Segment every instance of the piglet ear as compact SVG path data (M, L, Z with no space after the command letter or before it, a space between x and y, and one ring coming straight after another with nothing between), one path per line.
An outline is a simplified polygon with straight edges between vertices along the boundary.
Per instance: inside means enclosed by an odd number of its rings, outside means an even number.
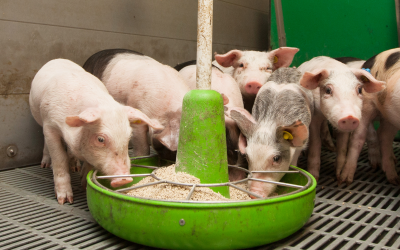
M293 147L301 147L306 143L308 139L308 135L309 135L307 126L304 124L299 120L288 126L279 126L277 130L278 136L282 136L283 139L288 141L291 145Z
M386 88L386 82L382 81L379 81L375 78L368 72L364 70L360 69L355 69L351 68L351 70L360 82L363 83L363 87L367 93L374 93L382 90Z
M215 55L215 59L218 63L219 64L224 67L229 67L233 65L241 56L242 58L242 51L238 50L232 50L222 55L217 54Z
M288 47L282 47L269 52L271 61L272 61L274 66L274 70L281 67L289 67L293 60L294 56L299 50L298 48Z
M245 137L249 137L253 134L255 127L257 123L250 113L246 110L242 108L234 107L230 107L224 106L225 111L225 115L229 117L234 120Z
M102 110L98 108L87 108L87 109L80 113L79 115L75 116L70 116L66 117L66 124L72 127L78 127L82 126L86 124L92 123L100 119Z
M152 120L146 115L137 109L127 106L124 107L128 115L129 123L130 121L131 125L135 124L139 125L144 124L146 124L151 127L155 130L161 130L164 128L158 121Z
M221 96L223 99L223 104L225 105L229 103L229 98L225 95L222 93L221 92Z
M326 69L318 69L311 72L305 72L301 78L300 81L300 85L307 89L312 90L318 87L321 82L322 81L329 77L329 71Z
M179 137L179 132L180 120L175 119L171 119L165 127L161 132L155 133L153 134L153 138L157 139L157 140L170 150L172 151L176 151L178 147Z
M177 151L179 138L179 135L176 136L169 133L169 130L164 130L162 134L156 134L154 138L156 139L162 144L170 150L173 151Z
M238 145L239 147L239 151L243 154L245 154L246 153L247 141L246 137L241 133L240 133L239 137L239 141Z

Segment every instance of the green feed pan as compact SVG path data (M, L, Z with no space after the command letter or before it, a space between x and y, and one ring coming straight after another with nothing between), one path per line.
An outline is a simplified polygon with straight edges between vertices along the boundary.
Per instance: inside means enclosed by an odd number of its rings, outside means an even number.
M262 199L256 199L248 201L210 202L180 201L163 201L129 196L111 189L107 179L97 179L92 170L87 177L87 200L90 211L97 222L108 231L126 240L153 247L169 249L237 249L253 247L266 244L280 240L292 234L301 228L307 221L311 215L314 207L316 181L310 174L301 169L291 166L291 169L299 172L287 174L280 181L288 183L305 186L300 189L279 186L277 190L278 196ZM168 166L170 162L159 160L157 156L146 158L132 158L132 166L136 164L143 166ZM154 170L139 167L131 167L131 174L150 172ZM119 189L126 188L144 177L133 177L134 181Z

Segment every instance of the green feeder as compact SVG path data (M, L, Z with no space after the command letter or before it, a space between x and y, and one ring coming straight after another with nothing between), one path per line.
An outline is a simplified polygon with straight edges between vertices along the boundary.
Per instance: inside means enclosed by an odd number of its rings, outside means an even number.
M211 90L191 90L185 97L183 101L182 116L176 167L176 171L185 172L195 176L200 179L201 183L223 183L228 182L228 172L227 155L223 106L223 101L221 96L218 92ZM229 189L227 185L220 187L212 187L213 190L220 193L229 199Z
M223 103L221 95L210 89L211 73L212 0L199 0L197 68L197 90L190 91L184 98L182 112L176 170L189 173L199 178L202 184L175 183L159 179L154 173L158 167L172 164L155 156L136 157L131 160L131 175L109 176L100 176L97 171L90 171L87 177L87 200L90 211L97 222L108 231L126 240L149 246L168 249L236 249L254 247L280 240L299 230L308 220L314 207L316 181L310 174L292 165L280 182L271 182L278 185L278 196L263 198L254 193L240 188L236 184L250 180L255 181L265 181L252 178L251 171L234 166L247 174L247 178L234 182L228 181L228 172ZM186 200L162 200L135 197L126 195L126 191L159 183L168 183L192 187ZM216 202L194 201L190 199L196 187L208 186L229 199L229 187L236 188L258 198L246 201L220 201ZM108 179L132 176L134 181L118 188L112 188ZM132 187L140 179L150 175L159 181Z

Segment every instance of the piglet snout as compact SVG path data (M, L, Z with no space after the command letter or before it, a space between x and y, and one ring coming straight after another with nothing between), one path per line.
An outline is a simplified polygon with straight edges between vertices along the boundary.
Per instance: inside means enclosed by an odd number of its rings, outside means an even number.
M355 130L358 127L359 123L359 119L356 118L350 115L351 116L348 116L339 120L338 123L338 128L341 130L348 132Z
M262 86L262 84L258 82L252 81L254 82L249 82L245 85L245 89L248 94L257 94L260 89Z
M251 189L250 191L264 198L267 196L265 192L266 191L255 189ZM251 199L257 199L260 198L252 195L249 195Z
M116 178L112 179L111 184L112 187L114 188L119 187L128 183L132 182L134 180L130 177L125 177L127 178Z

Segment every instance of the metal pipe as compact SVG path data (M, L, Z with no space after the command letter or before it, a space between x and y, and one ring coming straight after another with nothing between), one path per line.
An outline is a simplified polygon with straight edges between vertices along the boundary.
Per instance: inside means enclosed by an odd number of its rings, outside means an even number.
M400 48L400 0L395 0L395 6L396 16L397 28L398 42Z
M212 59L212 37L213 15L213 0L198 0L198 19L197 42L197 55L196 78L196 88L199 89L207 90L211 89L211 81Z
M289 171L250 171L253 173L298 173L301 171L294 170L296 171L292 171L288 170Z
M303 188L304 186L292 184L288 183L272 181L260 179L254 178L249 178L249 180L262 182L274 184L282 186L290 187L295 188Z
M108 179L119 178L136 177L146 177L152 175L150 174L130 174L126 175L116 175L100 176L96 176L96 178L101 179Z
M163 180L162 181L152 182L137 186L130 187L116 190L118 192L123 192L132 190L145 187L149 186L156 185L164 183L167 183L167 181Z
M281 0L274 0L275 9L277 26L279 43L279 47L286 47L286 36L285 32L283 16L282 5Z
M187 197L186 200L190 200L191 197L193 193L194 192L197 185L195 184L194 184Z

